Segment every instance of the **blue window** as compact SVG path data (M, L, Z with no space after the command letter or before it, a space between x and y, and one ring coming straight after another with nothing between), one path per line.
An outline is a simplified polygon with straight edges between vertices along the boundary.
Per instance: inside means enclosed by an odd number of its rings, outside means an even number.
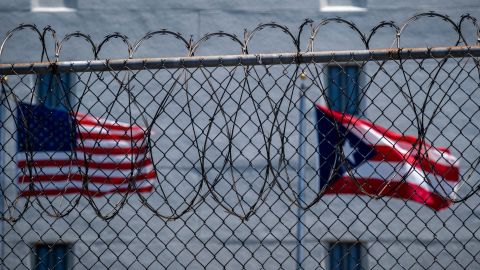
M357 66L327 66L327 93L328 104L333 110L355 115L359 113L360 100L359 89L359 78L360 68Z
M34 265L33 269L38 270L64 270L69 269L70 263L70 258L71 246L64 244L39 244L35 246L35 258Z
M363 269L361 262L361 244L357 242L355 243L350 243L336 242L330 244L329 253L329 270L359 270Z
M67 104L70 102L70 95L72 87L72 73L64 73L56 74L48 73L39 75L37 79L37 101L42 104L49 108L62 109L68 108Z

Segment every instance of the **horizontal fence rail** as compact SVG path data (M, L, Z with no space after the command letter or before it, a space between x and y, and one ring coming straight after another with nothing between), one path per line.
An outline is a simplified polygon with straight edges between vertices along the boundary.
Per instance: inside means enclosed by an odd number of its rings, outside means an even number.
M333 62L342 63L381 60L424 59L447 58L461 58L466 56L475 57L480 57L480 47L470 47L446 47L424 48L381 49L373 50L327 51L302 53L266 54L244 55L236 55L188 57L154 58L132 59L120 59L77 61L53 62L0 64L0 75L28 74L35 73L40 74L52 72L85 72L111 70L112 71L131 70L154 69L201 68L199 67L214 67L223 66L228 67L241 65L246 66L269 65L321 63L329 63Z
M464 14L457 23L448 17L429 12L414 16L404 23L382 22L365 35L352 23L339 18L304 22L297 34L278 24L268 23L246 32L243 39L223 32L208 34L196 41L166 29L148 33L137 42L130 42L125 35L114 33L97 44L87 34L72 33L59 40L51 27L40 30L32 25L23 25L9 32L0 48L0 145L1 227L0 260L7 269L205 269L475 269L480 267L480 167L480 113L478 25L475 18ZM424 19L432 19L449 26L453 40L447 47L413 48L402 47L409 28ZM341 51L320 50L315 43L324 27L332 24L344 26L359 37L360 49ZM173 38L171 51L182 48L184 57L145 58L137 55L142 47L156 37ZM280 53L256 53L252 44L263 32L288 37L292 50ZM40 51L30 50L13 61L11 49L19 46L14 37L23 33L39 37ZM372 43L380 29L392 29L394 44L387 49L373 49ZM109 44L120 43L127 53L124 59L102 60ZM223 55L216 50L224 47L220 40L233 42L236 53ZM77 45L69 56L64 50L70 42ZM205 48L208 42L214 42L213 56L201 56L213 52ZM467 23L475 29L469 37L463 30ZM271 47L281 46L273 36L267 39ZM87 48L91 56L82 55L81 48ZM39 62L23 60L33 55Z

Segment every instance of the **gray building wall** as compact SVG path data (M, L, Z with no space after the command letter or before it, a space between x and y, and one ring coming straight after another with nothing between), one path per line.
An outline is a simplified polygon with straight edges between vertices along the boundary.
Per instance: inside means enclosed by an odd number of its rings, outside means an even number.
M38 203L51 204L41 197L27 211L22 219L15 223L4 223L4 252L6 268L29 269L32 265L32 247L35 243L62 241L74 244L73 269L94 268L166 268L216 269L225 264L231 268L294 269L296 209L284 196L272 191L256 214L246 222L225 213L210 196L191 213L176 221L163 221L141 204L136 195L131 195L119 215L108 221L100 220L85 198L66 218L47 217ZM401 22L418 12L433 10L451 16L455 22L464 12L480 17L480 5L472 1L382 1L368 0L365 12L321 12L319 1L164 1L77 1L74 12L31 12L31 1L1 1L0 8L1 35L21 23L32 23L40 27L51 25L60 37L77 30L88 34L99 43L107 33L118 32L126 34L134 41L140 39L146 32L166 28L197 40L207 33L222 30L242 37L244 28L253 29L258 23L276 21L295 31L305 18L319 20L327 17L340 16L355 23L364 33L385 19ZM478 196L440 212L435 212L416 203L393 199L373 200L365 196L342 195L325 197L305 214L305 223L308 231L305 235L305 270L328 265L327 243L338 241L361 241L365 247L365 267L373 269L478 268L479 239ZM196 153L188 150L193 143L181 135L184 127L188 136L193 134L189 116L183 113L175 121L181 126L173 128L171 116L178 114L178 107L171 105L166 108L165 118L157 123L156 130L180 141L177 145L189 154L184 156L173 151L166 154L159 153L173 143L158 134L157 146L159 183L173 196L168 199L175 206L184 206L185 197L191 198L191 185L201 181ZM399 131L411 132L411 112L403 112L406 116L397 118L400 112L392 108L392 103L405 108L407 101L398 95L398 89L392 85L383 88L372 86L364 98L365 114L368 119L378 119L377 124L388 126L394 122ZM452 45L456 38L449 26L433 19L422 19L406 30L401 40L401 46L416 47ZM478 153L478 128L469 124L463 133L466 139L460 138L459 131L440 118L438 127L431 130L429 136L442 145L451 141L457 156L463 148L466 161L472 161ZM37 37L25 30L9 42L0 58L1 63L37 61L41 53ZM329 25L318 34L315 50L363 48L356 35L340 25ZM445 118L463 123L478 112L478 104L468 103L458 106L466 97L454 91L461 89L473 93L472 100L478 99L477 80L468 77L459 88L450 90L459 103L451 102L445 106ZM176 39L153 38L144 43L135 57L182 56L188 54ZM250 44L250 53L293 52L294 47L282 33L267 30ZM253 180L266 165L263 159L247 152L245 158L237 161L235 166L247 170L240 185L243 189L251 183L254 187L244 196L246 201L253 201L260 182ZM11 153L15 153L15 144L7 135L15 132L11 115L3 114L4 123L3 132L5 177L4 182L15 178L16 170ZM73 40L65 43L60 60L83 60L94 58L86 42ZM209 41L199 48L197 55L239 54L240 48L230 41ZM236 143L246 147L250 135L258 147L262 146L262 137L255 133L256 122L247 116L253 112L253 106L248 104L242 107L249 122ZM83 109L94 115L101 115L105 107L94 103L94 96L105 90L101 82L96 82L85 96ZM197 108L199 126L205 125L211 112L209 89L202 89L196 99L207 108ZM150 93L158 93L161 86L152 82L144 88L137 87L141 106L151 115L157 108L148 104ZM34 80L32 76L10 76L9 85L25 82L16 86L17 95L26 99ZM100 58L123 58L127 56L126 49L120 42L113 42L100 53ZM374 38L373 47L384 48L393 46L394 33L386 28ZM148 199L161 213L168 213L168 208L157 193ZM121 112L128 99L122 96L113 113L125 122L128 118ZM322 101L316 88L312 86L308 92L309 105ZM308 142L315 146L316 138L313 131L314 115L310 114ZM383 75L378 78L379 86L402 78ZM223 148L229 140L221 136L208 143ZM298 135L291 124L287 126L290 141L297 142ZM230 101L226 114L232 116L238 109L238 104ZM177 162L176 172L171 172L172 164L162 160L163 155ZM270 91L277 100L285 89L280 86ZM379 68L373 63L366 66L366 74L371 75ZM310 164L315 164L314 147L307 148ZM313 165L305 172L315 185L315 173ZM220 192L228 187L228 174L219 184ZM417 73L414 80L419 82L428 78L428 73ZM153 77L148 71L140 71L139 81ZM14 186L7 184L7 192L13 200L16 193ZM384 68L392 74L399 66L391 62ZM291 159L296 160L294 145L287 145L286 153L292 153ZM169 73L162 71L154 76L159 79L168 79ZM186 105L185 95L177 95L174 101ZM467 27L468 39L475 40L475 31ZM272 75L283 72L282 67L271 67ZM427 69L433 69L437 62L432 60L425 63ZM199 83L191 82L189 89L201 89ZM213 149L207 155L214 157L223 154ZM406 62L406 69L413 69L419 64ZM121 195L111 195L110 199L115 202L121 200ZM254 96L259 100L266 94L259 90ZM220 172L210 169L209 177L216 177ZM220 78L228 74L215 70L214 75ZM89 74L78 74L80 81L85 81ZM450 61L445 69L452 70L456 63ZM283 175L297 175L295 170L287 170ZM97 199L98 205L107 205L106 199ZM315 196L313 191L306 194L307 200ZM475 64L468 61L466 68L472 68ZM234 95L235 87L225 89ZM105 93L104 100L109 103L109 93ZM225 120L217 118L218 124L225 124ZM298 115L292 112L291 119L298 119ZM459 110L465 112L465 116L456 115ZM199 80L206 80L197 72ZM225 200L233 199L228 193ZM277 136L273 144L280 143ZM112 77L106 74L105 81ZM20 201L18 208L26 201Z

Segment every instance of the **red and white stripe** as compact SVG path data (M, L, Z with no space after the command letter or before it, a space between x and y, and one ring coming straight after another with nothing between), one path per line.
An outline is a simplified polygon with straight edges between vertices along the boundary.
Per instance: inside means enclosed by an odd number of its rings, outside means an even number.
M152 181L156 179L156 174L146 146L145 131L139 126L99 119L78 113L76 117L77 125L77 144L74 152L33 152L33 159L27 158L28 153L17 153L17 165L21 171L18 181L21 196L56 195L78 193L93 196L102 196L109 193L122 192L150 192L153 188ZM87 188L83 188L85 181Z
M332 194L341 193L360 194L365 193L395 197L416 201L427 205L436 210L440 210L449 206L451 199L455 197L455 189L460 180L459 159L451 154L447 149L435 147L425 142L421 142L414 137L401 135L369 122L350 115L340 113L318 106L322 110L328 115L340 123L349 131L375 150L376 155L343 175L339 180L334 182L328 187L326 192Z

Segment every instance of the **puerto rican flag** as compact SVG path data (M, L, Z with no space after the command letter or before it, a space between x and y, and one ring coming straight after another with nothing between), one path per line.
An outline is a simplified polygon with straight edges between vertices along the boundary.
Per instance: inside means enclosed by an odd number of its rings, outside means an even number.
M391 131L367 121L353 116L334 111L322 106L316 105L317 121L316 128L318 132L319 144L318 149L320 161L319 170L321 189L325 189L326 194L366 194L392 197L419 202L435 210L440 210L449 206L460 178L459 159L451 154L448 149L435 147L425 142L418 142L414 136L405 136ZM338 150L340 146L343 150L346 159L341 158Z

